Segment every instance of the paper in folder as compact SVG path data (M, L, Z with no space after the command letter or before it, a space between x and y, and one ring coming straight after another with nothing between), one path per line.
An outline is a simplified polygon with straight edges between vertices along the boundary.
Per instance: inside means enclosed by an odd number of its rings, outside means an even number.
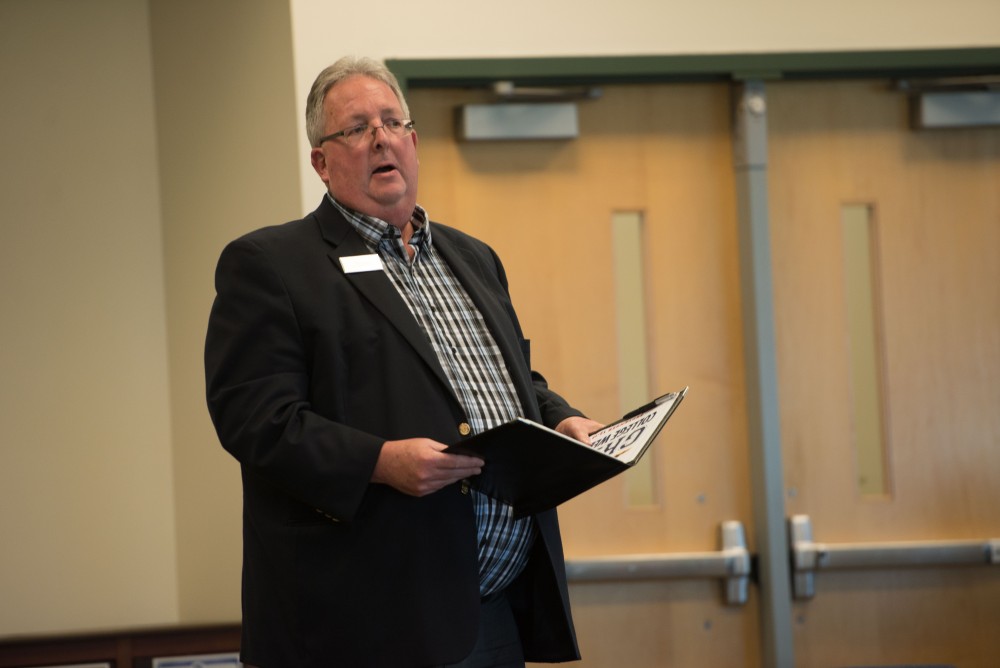
M591 445L585 444L532 421L519 418L463 440L449 447L445 452L477 456L485 461L482 473L468 480L471 487L513 506L515 516L521 517L553 508L589 489L627 470L638 462L688 392L686 387L681 391L668 393L628 413L621 419L591 434Z

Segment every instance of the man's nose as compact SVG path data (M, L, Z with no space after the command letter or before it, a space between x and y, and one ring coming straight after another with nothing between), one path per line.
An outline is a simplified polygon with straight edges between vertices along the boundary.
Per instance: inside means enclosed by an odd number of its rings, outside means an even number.
M379 148L387 144L389 135L383 124L379 126L371 126L372 138L371 143L373 148ZM382 133L378 133L380 129Z

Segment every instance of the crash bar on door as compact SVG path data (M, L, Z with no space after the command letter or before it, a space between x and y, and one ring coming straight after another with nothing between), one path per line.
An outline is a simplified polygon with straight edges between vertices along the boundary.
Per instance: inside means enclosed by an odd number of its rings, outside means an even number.
M743 525L737 521L726 521L720 524L721 550L713 552L618 555L614 556L566 560L568 579L573 582L672 579L724 579L724 595L727 605L741 605L746 602L748 582L751 572L751 556L746 547Z
M788 521L792 556L793 578L793 594L796 599L809 599L815 595L814 575L817 570L867 569L913 567L976 565L1000 565L1000 539L973 540L842 543L830 544L813 542L811 521L808 515L795 515Z

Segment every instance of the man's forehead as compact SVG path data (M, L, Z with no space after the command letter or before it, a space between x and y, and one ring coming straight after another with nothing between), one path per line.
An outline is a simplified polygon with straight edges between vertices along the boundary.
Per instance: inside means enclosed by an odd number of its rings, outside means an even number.
M324 101L328 114L344 113L353 115L366 114L376 105L381 113L392 113L400 111L400 104L394 92L389 85L379 80L362 75L354 75L339 82L330 88Z

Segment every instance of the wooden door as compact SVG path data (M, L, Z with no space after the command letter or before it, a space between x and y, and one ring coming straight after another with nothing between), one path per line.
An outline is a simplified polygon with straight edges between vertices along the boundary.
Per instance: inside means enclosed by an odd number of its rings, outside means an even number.
M823 543L1000 538L1000 129L910 130L905 96L879 82L774 83L768 86L771 227L781 424L789 514L806 514L812 519L813 539ZM1000 666L1000 568L875 569L817 574L815 598L794 604L794 645L799 667L941 664L970 668ZM850 362L858 341L849 334L850 286L844 213L860 206L868 215L872 303L875 376L881 435L874 463L859 439L858 382Z
M750 518L738 282L736 213L729 127L728 88L723 85L617 86L606 88L600 101L579 103L580 139L569 141L456 143L452 121L456 105L489 99L483 91L415 90L408 97L418 129L421 200L433 219L455 225L491 243L505 263L516 308L532 344L533 364L555 388L597 420L612 421L626 408L619 400L622 383L640 382L656 394L691 386L687 400L659 437L646 468L615 479L563 506L560 513L567 556L571 559L611 555L718 550L720 522ZM570 584L585 668L689 666L751 667L757 666L756 603L726 606L718 580ZM615 214L634 213L642 218L644 291L645 338L649 354L648 378L619 378L612 229ZM647 490L638 502L630 486Z
M769 165L775 322L787 513L810 515L817 542L849 542L1000 537L1000 293L1000 140L997 129L913 133L908 126L906 100L882 82L769 83ZM689 397L656 443L650 468L615 479L563 506L561 513L567 557L715 550L721 521L741 520L754 548L750 490L729 91L723 84L608 87L600 100L579 103L580 137L573 141L457 143L452 122L455 106L489 99L483 91L416 90L409 96L420 139L421 199L433 218L462 228L494 245L506 263L516 306L533 345L533 361L556 388L596 419L611 420L621 412L617 350L611 223L617 213L633 212L642 217L645 330L651 394L691 386ZM942 664L973 668L995 665L1000 652L1000 572L986 567L820 573L815 598L794 604L791 626L797 667ZM756 592L744 606L725 606L715 581L690 581L571 584L585 667L756 667L761 665ZM868 227L870 324L880 441L876 455L857 444L859 390L850 363L858 346L850 337L844 219L862 210ZM647 503L636 503L631 488L642 487L644 475L653 480Z

